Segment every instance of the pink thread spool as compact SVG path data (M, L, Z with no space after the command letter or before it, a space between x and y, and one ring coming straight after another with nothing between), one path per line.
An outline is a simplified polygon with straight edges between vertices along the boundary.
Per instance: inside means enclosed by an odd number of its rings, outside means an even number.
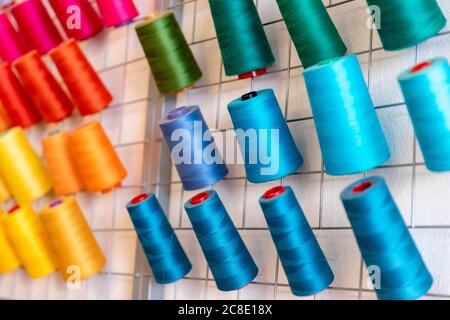
M55 12L58 19L69 38L74 38L79 41L87 39L99 33L103 28L103 22L90 3L89 0L49 0L50 4ZM79 15L79 20L77 21L76 15ZM79 25L75 26L78 21Z
M139 15L139 13L132 0L97 0L98 6L103 18L104 25L107 27L118 27L122 25L126 24L130 22Z
M16 59L29 51L27 45L22 37L14 27L11 22L6 13L2 12L0 15L0 59L6 62L11 63Z
M12 7L11 12L15 19L19 27L20 32L28 43L41 54L44 54L58 45L63 41L62 37L45 8L41 0L27 0L16 4Z

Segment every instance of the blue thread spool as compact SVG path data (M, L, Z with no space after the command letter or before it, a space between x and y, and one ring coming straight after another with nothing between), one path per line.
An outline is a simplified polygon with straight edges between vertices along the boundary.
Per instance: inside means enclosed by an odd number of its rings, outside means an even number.
M379 268L380 288L374 288L380 300L408 300L417 299L426 293L431 287L433 280L425 264L393 199L383 178L379 177L372 177L355 182L342 192L341 199L345 208L366 265ZM377 277L376 273L371 276Z
M450 68L447 60L443 58L438 58L430 61L422 63L402 73L398 78L408 109L425 161L427 168L432 171L441 172L450 170Z
M329 60L306 69L304 75L326 171L329 175L343 175L360 173L376 167L389 159L390 155L389 149L386 141L358 61L355 55Z
M156 281L160 284L167 284L175 282L179 280L189 273L192 267L174 231L168 221L155 195L151 193L147 194L142 194L132 199L126 206L134 225L144 251L152 270Z
M255 263L221 201L218 195L213 189L209 191L200 193L185 203L185 209L187 213L197 237L217 286L219 290L226 291L231 291L241 289L252 281L258 275L258 269Z
M288 175L299 169L303 164L303 160L302 156L298 150L272 88L248 93L228 104L228 110L231 116L244 161L248 181L255 183L263 183L279 179ZM261 154L268 155L274 158L271 163L261 158ZM272 132L278 132L278 141L272 141ZM251 132L256 134L245 136L241 132ZM248 137L252 137L252 140L258 142L252 146ZM262 135L265 131L266 135Z
M210 132L198 106L184 106L171 111L165 118L160 121L160 127L170 151L178 173L185 190L197 190L214 184L222 179L228 174L228 170L211 136ZM178 135L183 133L187 134L187 137ZM206 159L205 155L212 156ZM175 156L180 156L180 159L176 159ZM183 150L179 149L184 146Z
M288 280L292 293L298 296L309 296L320 292L327 288L334 280L334 275L300 206L291 187L285 187L279 186L269 190L260 198L259 202L263 211L279 256Z

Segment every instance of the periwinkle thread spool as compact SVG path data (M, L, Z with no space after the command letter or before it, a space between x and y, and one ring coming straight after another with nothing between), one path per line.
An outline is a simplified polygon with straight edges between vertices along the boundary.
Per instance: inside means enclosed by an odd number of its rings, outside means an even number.
M249 284L258 275L258 269L256 265L218 195L213 189L209 191L200 193L185 203L184 207L187 213L206 259L217 286L219 290L226 291L231 291L240 289Z
M375 281L374 288L380 300L407 300L416 299L425 294L431 287L433 280L423 260L393 199L383 178L379 177L370 177L352 184L342 192L341 198L366 265L369 269L373 269L371 276Z
M118 27L133 21L133 19L139 15L138 11L134 4L133 0L96 0L98 6L102 16L105 27Z
M334 276L332 271L306 218L299 204L291 187L278 186L269 190L260 198L259 202L262 209L277 250L291 289L294 295L303 296L309 296L320 292L325 289L333 282Z
M385 50L391 51L405 49L419 44L427 40L438 33L446 25L446 19L435 0L367 0L368 5L377 8L376 12L381 12L381 22L376 20L379 24L377 29Z
M136 32L138 36L145 53L153 75L160 92L163 93L174 93L192 85L201 78L202 73L175 17L173 12L167 11L148 18L146 21L136 26Z
M148 261L151 267L156 281L160 284L168 284L178 281L189 273L192 267L190 262L155 195L151 193L139 195L132 199L126 206L139 238Z
M411 69L404 72L398 78L406 103L425 161L427 168L432 171L442 172L450 170L450 68L447 60L443 58L438 58L417 65Z
M326 171L329 175L342 175L359 173L373 168L383 163L389 159L390 155L389 149L386 141L358 61L356 56L352 55L322 62L305 70L304 75Z
M209 0L210 7L218 40L220 47L226 75L230 76L237 75L242 79L253 77L266 73L268 67L274 63L275 59L253 0Z
M346 47L331 19L322 1L312 0L276 0L282 14L301 61L305 69L322 61L338 57L344 56L347 51Z
M228 110L231 116L236 134L244 161L248 181L255 183L262 183L279 179L288 175L299 169L303 164L303 158L298 150L274 93L272 89L267 89L255 92L251 92L229 103ZM270 163L262 157L272 157ZM272 137L273 132L277 134ZM255 138L252 142L251 136Z
M8 17L7 13L1 11L0 16L0 44L1 42L0 51L0 59L9 63L13 62L16 59L28 51L29 49L27 45L22 37L14 27Z
M198 106L192 106L188 107L184 106L171 111L167 116L160 121L160 127L166 142L171 152L172 160L175 165L185 190L197 190L214 184L222 179L228 174L228 170L220 153L216 146L205 121Z

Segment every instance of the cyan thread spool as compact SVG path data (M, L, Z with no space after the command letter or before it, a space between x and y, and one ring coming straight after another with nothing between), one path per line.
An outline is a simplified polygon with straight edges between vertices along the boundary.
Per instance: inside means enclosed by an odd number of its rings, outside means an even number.
M286 274L292 293L298 296L309 296L320 292L327 288L334 280L334 275L304 214L291 187L278 186L269 190L260 198L259 202L262 209L278 253L282 265Z
M258 275L258 269L256 265L218 195L213 189L209 191L200 193L185 203L185 208L210 269L219 290L226 291L231 291L241 289L250 283Z
M156 197L153 193L144 193L133 198L126 206L131 218L146 256L154 275L156 281L160 284L168 284L178 281L189 273L192 267L190 262Z
M209 0L210 7L221 52L224 65L225 72L227 76L239 75L239 79L244 79L258 76L267 72L267 67L271 66L275 61L275 59L253 0Z
M236 134L244 161L248 180L253 183L262 183L279 179L288 175L299 169L304 164L302 156L298 150L272 88L248 93L239 98L234 100L228 104L228 110L231 116Z
M390 152L365 81L360 65L355 55L325 61L306 69L304 73L307 89L317 131L326 172L331 175L344 175L360 173L376 167L390 158Z
M437 58L419 64L412 68L402 73L398 78L415 131L424 157L427 168L432 171L441 172L450 170L450 69L448 61L443 58Z
M370 177L356 182L352 184L342 192L341 197L364 260L374 284L374 288L380 300L408 300L417 299L427 293L432 285L433 279L426 266L391 195L384 179L380 177Z
M175 165L185 190L197 190L214 184L222 179L228 174L228 170L220 153L216 146L205 121L198 106L183 106L172 111L164 118L160 122L160 127L166 142L171 152L172 160Z

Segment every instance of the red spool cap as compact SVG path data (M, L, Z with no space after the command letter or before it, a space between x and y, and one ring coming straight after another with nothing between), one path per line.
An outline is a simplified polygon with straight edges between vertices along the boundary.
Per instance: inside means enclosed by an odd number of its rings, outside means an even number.
M276 197L282 194L286 191L286 188L282 186L277 186L265 192L263 196L266 199L271 199Z
M372 186L372 182L368 181L366 181L354 187L352 190L353 193L360 193L365 191L371 187Z
M417 65L412 68L411 67L411 72L414 73L420 72L421 71L433 65L432 64L432 63L428 61L426 62L424 62Z
M267 68L263 68L253 71L242 74L238 75L239 79L247 79L259 76L264 74L267 73Z
M17 203L16 205L9 209L8 214L11 214L20 209L20 207Z
M144 194L141 194L135 197L131 200L131 204L138 204L149 198L148 194L142 193Z
M204 202L209 198L209 194L207 192L203 192L201 193L200 193L195 196L190 200L191 204L195 205L200 204Z

